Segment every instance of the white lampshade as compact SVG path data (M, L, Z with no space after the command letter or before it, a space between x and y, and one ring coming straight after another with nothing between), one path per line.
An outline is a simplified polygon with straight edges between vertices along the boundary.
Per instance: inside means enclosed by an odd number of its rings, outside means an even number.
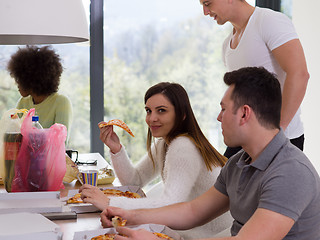
M0 0L0 45L52 44L61 43L81 42L88 41L89 37L88 30L88 25L83 5L81 0Z

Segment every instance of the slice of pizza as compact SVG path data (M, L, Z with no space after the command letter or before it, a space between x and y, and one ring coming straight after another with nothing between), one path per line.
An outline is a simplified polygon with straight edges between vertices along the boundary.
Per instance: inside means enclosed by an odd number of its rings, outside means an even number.
M115 189L107 189L109 188L102 190L103 193L108 196L123 196L123 192L121 190Z
M112 196L132 198L141 198L141 197L138 193L127 191L124 192L120 190L116 189L105 189L101 191L108 196ZM81 198L81 193L78 193L68 199L67 202L67 204L82 203L83 203L83 200Z
M72 198L71 196L67 201L68 204L79 203L83 203L83 200L81 198L81 193L79 193L75 194Z
M156 232L153 233L153 234L162 239L174 240L174 239L165 234Z
M107 122L101 122L98 124L99 128L102 128L109 125L114 125L118 126L122 128L126 131L132 136L134 137L133 133L132 132L127 125L128 124L125 124L122 120L116 119L112 119L114 120L111 120Z
M135 192L125 191L123 195L124 197L131 198L141 198L141 196L137 193Z
M127 191L124 192L120 190L116 189L104 189L106 190L102 190L105 195L110 196L121 196L129 198L141 198L141 197L138 193Z
M125 226L125 225L127 221L128 220L123 220L122 218L118 216L114 216L112 219L112 224L114 228L118 227L118 226L122 227Z
M91 240L113 240L115 238L116 234L113 234L108 233L101 235L91 238Z

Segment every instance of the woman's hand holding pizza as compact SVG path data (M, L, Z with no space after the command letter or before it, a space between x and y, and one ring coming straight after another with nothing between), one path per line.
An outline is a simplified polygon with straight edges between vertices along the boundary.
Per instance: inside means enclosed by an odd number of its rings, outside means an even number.
M112 125L108 125L100 128L100 138L103 143L110 148L110 151L115 154L116 153L117 153L121 150L121 146L119 138L115 132L113 131L113 127Z
M109 199L99 188L88 184L84 184L84 185L80 187L79 192L81 192L81 199L86 203L90 203L94 205L99 209L102 210L106 209L109 205Z

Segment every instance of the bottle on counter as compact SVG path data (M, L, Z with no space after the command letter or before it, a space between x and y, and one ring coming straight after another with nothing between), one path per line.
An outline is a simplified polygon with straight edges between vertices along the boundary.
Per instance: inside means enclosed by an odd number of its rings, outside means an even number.
M21 145L22 140L22 136L20 130L20 121L17 115L12 114L10 117L10 122L9 127L5 133L4 136L4 148L5 170L4 183L7 192L11 192L12 182L13 179L15 175L15 162L17 158Z
M32 116L32 126L38 129L43 129L43 128L39 121L39 116L35 115L37 116Z
M35 131L34 133L30 133L29 137L29 141L28 148L29 146L30 165L27 180L29 187L29 191L45 191L47 186L46 181L46 175L47 177L46 170L46 136L44 131ZM37 129L44 129L39 122L39 116L32 116L32 126Z

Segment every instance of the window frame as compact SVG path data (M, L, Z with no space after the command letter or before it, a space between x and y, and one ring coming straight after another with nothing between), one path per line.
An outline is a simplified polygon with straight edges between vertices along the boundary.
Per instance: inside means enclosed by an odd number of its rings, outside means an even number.
M99 138L100 132L97 126L97 122L103 121L104 117L104 52L104 48L103 25L104 24L103 17L103 6L104 0L96 1L91 0L90 3L90 152L97 152L104 156L104 146L103 142Z

